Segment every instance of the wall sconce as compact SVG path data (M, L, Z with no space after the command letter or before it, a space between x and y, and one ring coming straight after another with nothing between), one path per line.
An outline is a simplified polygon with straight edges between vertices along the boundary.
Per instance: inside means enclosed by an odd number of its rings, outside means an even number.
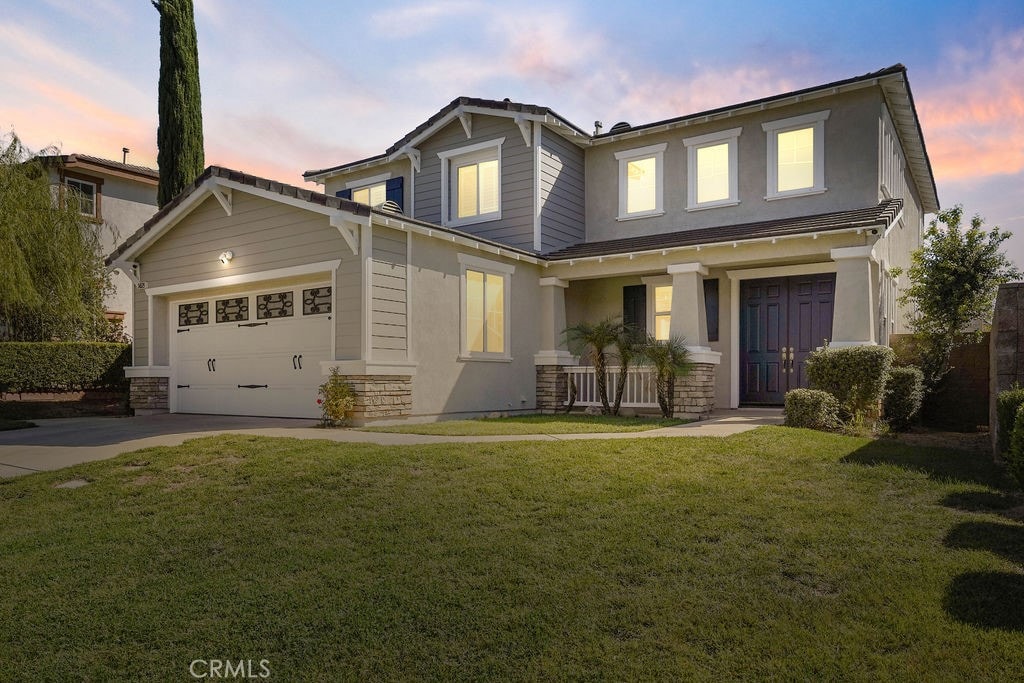
M221 253L219 257L219 261L223 264L227 264L233 259L234 255L232 251L228 250Z

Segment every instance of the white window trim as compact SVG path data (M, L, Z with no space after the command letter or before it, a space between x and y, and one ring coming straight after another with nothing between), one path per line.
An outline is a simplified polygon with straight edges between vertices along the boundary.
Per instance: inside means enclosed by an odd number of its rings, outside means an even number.
M502 210L502 154L501 149L506 137L482 142L449 150L438 152L437 156L441 161L441 225L448 227L455 227L497 220L501 220ZM453 218L450 212L452 204L451 171L452 163L463 157L490 151L497 148L496 156L498 163L498 211L466 218Z
M384 183L392 177L392 172L382 174L366 178L362 178L350 181L346 183L345 188L353 190L361 189L382 183Z
M664 214L664 152L667 147L667 142L654 145L616 152L614 156L618 163L618 193L619 199L617 220L621 221L656 216ZM655 157L655 208L652 210L627 213L627 168L628 162L649 157Z
M91 213L79 210L79 214L92 218L97 218L97 203L98 187L97 183L77 178L66 177L64 181L66 186L72 189L69 183L75 183L81 185L87 185L92 187L92 196L93 210ZM79 201L79 207L82 205Z
M513 265L481 258L458 252L457 257L460 267L460 307L459 311L460 349L458 361L477 361L508 362L512 361L511 350L511 280L515 269ZM468 350L468 344L466 324L467 296L467 269L502 277L504 281L503 289L504 295L503 305L504 327L504 351L500 353L488 352L472 352Z
M688 196L687 211L696 211L739 204L738 187L738 138L742 131L742 126L732 129L683 139L684 145L687 149L688 168L687 173ZM698 150L705 147L715 146L728 142L729 186L729 196L723 199L700 203L697 199L697 182L698 178L697 159Z
M810 195L823 193L827 190L824 177L824 122L830 117L830 109L764 123L761 128L767 133L767 183L765 199L769 201L784 198ZM777 140L778 134L813 126L814 154L814 185L809 188L801 188L778 193L778 153Z

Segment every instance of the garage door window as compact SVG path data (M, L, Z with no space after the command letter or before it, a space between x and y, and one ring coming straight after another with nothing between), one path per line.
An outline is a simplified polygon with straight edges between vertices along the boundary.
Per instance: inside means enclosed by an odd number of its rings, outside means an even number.
M259 295L257 297L257 319L269 319L291 317L293 316L293 291Z
M303 315L307 315L329 314L332 310L332 287L318 287L320 288L303 289Z
M183 327L207 324L209 321L209 302L203 302L180 304L178 308L178 325Z
M248 321L249 317L249 310L248 297L240 297L221 300L216 300L216 323Z

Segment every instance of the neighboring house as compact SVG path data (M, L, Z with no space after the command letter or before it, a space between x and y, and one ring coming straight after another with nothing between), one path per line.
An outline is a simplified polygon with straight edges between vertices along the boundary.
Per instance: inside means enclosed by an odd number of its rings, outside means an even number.
M157 208L156 192L159 175L155 169L80 154L41 157L50 170L50 183L74 189L79 199L80 210L99 230L101 250L104 255L111 253L125 238L133 233L153 215ZM109 319L122 321L125 332L130 336L134 328L133 309L133 283L129 274L116 270L110 275L115 289L104 302Z
M638 126L620 124L591 136L546 107L460 97L378 156L304 174L326 188L322 194L214 166L114 252L112 262L137 273L133 403L137 409L316 417L316 385L336 366L358 393L357 421L416 419L500 411L559 409L567 400L569 376L578 384L581 404L594 403L592 369L578 366L564 345L565 326L615 315L661 337L685 336L696 366L676 388L676 414L702 417L715 406L779 405L787 389L804 385L807 353L827 342L833 346L876 344L907 328L906 314L894 304L901 283L892 273L920 243L924 213L938 210L936 191L904 66L898 65L871 74L715 110ZM646 410L656 405L648 376L643 370L631 373L625 405Z

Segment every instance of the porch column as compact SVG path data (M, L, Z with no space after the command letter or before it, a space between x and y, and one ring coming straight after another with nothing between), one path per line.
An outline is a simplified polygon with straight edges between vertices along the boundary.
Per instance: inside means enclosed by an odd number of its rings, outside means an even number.
M708 344L703 281L708 272L706 267L699 263L670 264L667 269L672 278L672 302L670 324L670 333L673 337L680 336L686 341L693 367L688 375L676 381L673 399L674 416L682 418L695 419L706 418L715 407L715 369L720 363L721 353L711 350Z
M833 248L830 253L832 260L836 262L836 278L832 335L830 346L837 347L868 345L876 344L876 304L875 297L876 287L873 281L873 273L874 267L871 246Z
M542 412L551 413L563 409L563 402L568 398L568 384L564 366L575 364L575 359L568 350L563 332L566 326L565 300L564 291L568 286L568 282L559 278L547 277L538 279L541 291L538 350L534 357L536 369L536 408Z

